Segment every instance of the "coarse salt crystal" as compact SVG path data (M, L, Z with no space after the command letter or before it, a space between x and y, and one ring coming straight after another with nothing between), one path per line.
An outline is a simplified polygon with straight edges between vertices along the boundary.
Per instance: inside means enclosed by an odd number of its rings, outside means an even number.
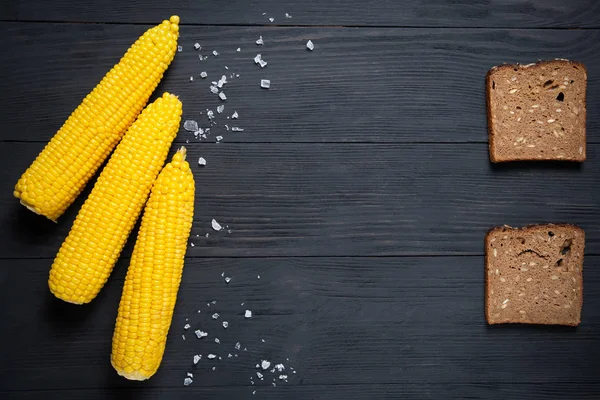
M185 342L186 338L185 335L182 334L182 338Z
M198 125L196 121L192 120L186 120L184 123L184 129L188 131L194 132L198 130Z
M245 130L243 128L235 127L231 127L231 131L237 132L241 132Z
M270 17L269 20L270 22L274 22L274 18L272 17Z
M261 279L260 275L257 275L257 279Z
M177 51L180 52L182 51L182 46L178 45L180 46L177 46Z
M209 119L213 119L214 117L214 112L211 110L207 110L207 116ZM210 129L206 129L207 132Z
M241 48L237 48L236 51L239 52L241 51Z
M219 314L218 313L214 313L212 316L212 319L216 319L215 320L219 318Z
M292 17L289 13L285 13L285 17L288 18L292 18Z
M261 68L264 68L267 64L267 62L261 59L260 61L259 59L259 64Z
M263 370L267 370L271 364L270 362L266 360L262 360L261 362L261 366Z
M220 344L220 339L216 338L215 337L215 341L214 339L215 343Z
M284 365L280 363L280 364L275 365L275 369L280 372L284 370L285 370L285 366Z
M198 164L202 166L205 166L207 162L206 161L203 157L200 157L198 160Z
M193 360L194 364L197 364L201 358L201 356L199 355L194 355L194 359Z
M222 113L224 110L225 106L223 105L219 105L217 108L217 112L220 113Z
M185 324L184 327L185 331L186 330L190 328L190 324Z
M225 101L227 98L224 92L220 92L219 94L219 98L223 101Z
M259 45L263 45L264 43L262 36L260 36L259 39L256 40L256 44Z
M258 370L256 373L257 377L261 379L262 380L264 375L260 372Z
M215 139L218 141L216 142L220 142L223 138L223 136L219 136L221 135L217 136Z
M245 318L250 318L252 317L252 313L251 310L246 310L245 313Z
M200 50L201 49L201 45L198 43L196 43L195 42L194 47L196 50Z
M200 76L203 80L204 79L207 77L207 73L206 71L202 71L200 74Z
M188 386L194 381L191 378L187 377L184 380L184 386Z
M314 43L310 40L308 40L308 42L306 44L307 49L311 50L310 51L314 50Z
M193 373L188 372L187 375L188 377L193 378Z
M259 64L259 63L262 59L262 57L260 53L256 55L254 59L255 64Z
M193 76L190 76L189 80L191 81L189 82L193 82L194 80Z
M203 337L209 336L208 335L208 333L201 330L197 330L194 332L199 340L200 339Z
M289 377L286 375L279 375L279 379L281 380L285 380Z
M214 56L218 56L219 53L215 50L214 49L212 53Z
M227 321L223 321L222 324L223 328L226 328L224 329L228 328L229 325Z
M217 87L216 86L212 86L211 84L210 89L211 93L215 94L219 93L219 91Z
M216 355L214 354L208 354L207 358L208 357L210 359L215 359L216 357Z
M237 111L235 111L231 117L233 119L237 119L238 117L239 116Z
M270 80L262 79L261 80L261 87L267 89L271 88L270 87L270 83L271 84Z
M230 277L226 277L225 280L226 283L228 283L232 280L231 279Z
M236 350L238 350L242 347L241 346L240 342L237 342L234 347L235 347Z

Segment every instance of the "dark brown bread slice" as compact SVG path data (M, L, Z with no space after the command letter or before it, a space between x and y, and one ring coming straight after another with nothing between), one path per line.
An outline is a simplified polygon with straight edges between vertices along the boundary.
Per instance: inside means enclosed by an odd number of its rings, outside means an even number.
M488 324L515 323L538 324L579 325L583 298L583 276L582 272L585 240L584 230L572 225L548 225L530 226L524 228L500 227L490 230L486 237L486 280L485 311Z
M492 68L488 73L486 80L490 160L494 162L540 160L564 160L581 162L586 159L586 100L587 72L585 66L581 63L558 59L526 65L504 65Z

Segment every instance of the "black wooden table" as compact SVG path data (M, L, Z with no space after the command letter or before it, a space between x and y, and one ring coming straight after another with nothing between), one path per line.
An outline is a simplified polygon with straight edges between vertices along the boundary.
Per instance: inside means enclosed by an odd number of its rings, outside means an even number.
M600 2L593 0L392 1L158 0L134 1L8 0L1 2L0 159L3 168L0 183L0 399L600 399ZM197 184L195 223L174 318L161 370L148 382L129 382L116 375L109 363L112 331L132 243L128 245L103 292L90 305L78 307L61 303L50 295L46 284L49 267L85 196L81 196L56 225L25 210L11 195L16 180L80 101L146 28L174 14L181 15L181 48L156 93L168 91L181 96L185 117L207 126L206 109L215 110L221 101L209 91L210 81L237 73L226 85L225 110L208 139L199 141L182 129L174 146L187 145ZM588 160L582 165L549 164L491 165L488 158L483 76L490 67L504 62L528 62L557 57L583 61L588 69ZM587 233L584 306L581 327L486 326L483 312L483 238L487 229L500 224L522 225L542 222L568 222L580 225ZM261 70L252 60L260 52L269 65ZM217 233L210 226L213 218L227 228ZM208 338L196 339L194 329L208 330ZM260 89L260 79L271 79L271 89ZM184 388L186 373L194 373L193 384ZM272 363L269 369L255 368L264 359ZM208 161L205 168L195 164L200 155ZM310 38L317 47L311 52L304 47ZM228 131L225 125L243 128L243 132ZM239 120L225 119L236 110ZM287 369L270 371L279 362ZM195 353L204 357L194 366ZM255 45L261 35L265 45Z

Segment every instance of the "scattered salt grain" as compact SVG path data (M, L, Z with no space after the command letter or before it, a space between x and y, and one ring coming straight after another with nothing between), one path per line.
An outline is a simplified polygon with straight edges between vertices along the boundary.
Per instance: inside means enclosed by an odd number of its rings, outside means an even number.
M273 23L274 22L274 18L272 16L271 18L270 16L269 21Z
M193 362L195 364L196 364L200 361L201 357L200 355L194 355Z
M201 166L206 166L207 162L206 161L203 157L200 157L198 160L198 164Z
M222 324L223 328L227 329L229 325L227 321L223 321Z
M196 43L195 42L194 47L196 50L200 50L201 49L201 45L198 43Z
M270 87L270 83L271 84L270 80L262 79L261 80L261 87L267 89L271 88Z
M223 74L221 78L217 83L217 87L222 88L222 87L226 82L227 84L227 77L224 75Z
M216 304L218 302L216 300L212 300L211 302L212 304Z
M243 128L235 127L231 127L231 131L237 132L241 132L245 130Z
M211 110L207 110L207 117L212 120L214 117L214 112Z
M282 380L287 380L288 376L286 375L279 375L279 379Z
M315 46L314 47L314 43L310 40L308 40L308 42L306 44L307 49L310 49L308 50L313 51Z
M221 142L219 141L223 140L223 136L220 136L220 135L216 137L217 142Z
M191 81L189 82L193 82L194 80L193 76L190 76L189 80Z
M188 377L193 378L193 374L189 372L187 374Z
M203 80L204 79L207 77L207 73L206 71L202 71L200 74L200 76Z
M215 337L215 341L214 339L215 343L220 344L220 339L216 338Z
M231 279L230 277L226 277L225 280L226 283L228 283L232 280Z
M261 35L257 41L256 39L256 44L259 45L263 45L264 43L262 36Z
M184 327L185 331L186 330L190 328L190 324L185 324Z
M219 94L219 98L223 101L225 101L227 98L224 92L220 92Z
M192 120L186 120L184 123L184 128L187 132L188 131L194 132L198 130L198 125L196 121Z
M289 13L285 13L285 17L289 19L293 18L292 17Z
M212 369L214 372L216 369L216 367L213 366Z
M239 52L241 51L241 48L237 48L236 51Z
M252 317L252 313L251 310L246 310L245 313L245 318L250 318Z
M211 84L210 89L211 93L215 94L219 93L219 91L217 87L212 85Z
M275 365L275 369L278 369L276 370L280 372L284 370L285 370L285 366L284 365L280 363L280 364Z
M184 380L184 386L188 386L194 381L191 378L187 377Z
M227 71L229 69L227 65L224 66L224 67Z
M264 68L267 64L267 62L261 59L260 61L259 59L259 64L261 68Z
M254 396L256 392L256 391L255 389L252 393Z
M237 342L234 347L235 347L236 350L240 350L241 346L240 342Z
M255 64L259 64L259 63L262 59L262 57L260 53L256 55L254 59Z
M215 50L214 49L212 53L214 56L218 56L220 54Z
M224 105L220 105L217 107L217 111L219 114L223 112L225 107Z
M186 338L185 335L182 334L182 338L185 342Z
M190 246L193 247L196 245L192 242L190 242Z
M207 358L208 357L210 359L215 359L216 357L216 355L214 354L208 354Z
M264 343L265 343L265 340L261 338L261 342Z
M263 376L264 376L262 373L257 371L256 373L257 377L261 379L262 380L263 380Z
M180 46L177 46L177 51L180 52L182 51L182 46L178 45Z
M261 366L263 370L267 370L271 364L270 362L266 360L262 360L261 362Z
M208 335L208 333L201 330L197 330L194 332L199 340L200 339L203 337L209 336Z
M218 313L214 313L212 316L212 320L213 319L215 320L219 318L219 314Z
M230 352L228 355L228 358L232 358L233 356Z

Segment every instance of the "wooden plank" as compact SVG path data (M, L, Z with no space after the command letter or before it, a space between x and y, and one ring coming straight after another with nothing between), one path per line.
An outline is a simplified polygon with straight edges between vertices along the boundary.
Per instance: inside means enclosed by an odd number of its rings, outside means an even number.
M464 2L406 0L401 2L378 0L370 1L367 7L357 1L339 0L320 2L313 0L303 2L270 0L221 2L200 2L188 0L176 0L166 3L159 0L132 1L124 3L114 0L99 0L80 5L68 0L19 0L19 19L24 20L59 21L130 22L154 23L174 14L180 14L184 23L197 24L249 24L258 25L271 24L269 17L275 18L274 24L381 26L412 26L435 27L446 26L467 27L600 27L600 9L594 0L576 0L567 2L536 0L519 0L507 2ZM292 15L291 19L284 18L286 12Z
M240 73L240 78L230 78L225 87L227 97L225 114L219 115L210 140L221 133L228 142L487 142L487 132L484 89L484 76L490 67L505 62L530 62L542 58L566 57L584 62L589 70L588 123L589 141L599 143L600 111L600 30L374 29L240 27L195 27L183 26L181 42L184 51L178 54L157 92L170 91L179 95L184 104L184 118L197 120L207 128L206 108L214 109L222 102L209 91L210 82L223 74ZM4 57L0 72L10 78L0 81L0 106L4 111L2 140L47 141L84 97L119 58L128 46L147 27L127 25L67 24L28 24L0 23L6 34L0 40L0 49ZM220 54L201 63L192 45L199 41L204 47L201 53L210 54L215 48ZM259 51L269 65L263 69L257 67L252 60ZM261 77L271 79L273 87L267 91L259 87ZM307 38L313 39L317 47L312 53L304 48ZM182 130L178 141L193 140L193 135ZM244 127L244 133L227 131L225 125ZM241 118L234 122L225 118L236 110ZM253 42L263 35L265 45L259 47ZM205 69L210 77L203 81L198 75ZM189 82L191 74L197 79Z
M578 224L586 231L586 250L588 254L600 254L599 192L593 189L600 184L600 145L588 146L588 160L581 165L553 163L492 166L489 162L486 144L275 144L189 143L188 151L197 183L195 220L192 239L195 245L188 253L191 257L236 256L308 256L423 255L482 254L484 235L489 228L502 224L519 225L547 222L566 222ZM38 143L1 143L0 158L10 167L0 179L0 222L4 228L0 232L0 258L53 257L67 233L78 209L77 205L70 208L67 215L54 224L25 210L12 196L12 186L44 144ZM210 221L214 218L232 232L211 230ZM207 167L201 168L195 162L201 155L207 159Z
M573 399L598 392L597 370L600 366L600 348L596 347L600 316L600 281L599 256L589 256L586 261L584 310L581 327L485 326L483 311L483 257L393 258L282 258L188 259L162 369L142 387L148 391L183 390L182 382L188 371L196 376L188 394L203 393L202 388L228 387L245 398L256 387L267 396L286 393L295 397L316 392L302 386L353 385L413 385L411 390L438 393L437 385L455 385L451 394L481 398L497 389L514 396L534 384L573 390ZM12 345L4 346L0 374L4 391L76 389L138 390L141 386L118 377L109 364L112 331L127 261L122 259L99 298L88 306L76 307L57 301L48 294L46 280L49 260L15 260L0 267L1 338ZM286 365L289 383L279 382L277 388L270 387L274 373L263 372L268 378L261 382L256 376L255 364L264 359ZM198 341L190 330L203 328L210 336ZM195 368L192 361L194 353L204 357ZM224 358L211 361L205 358L210 352ZM243 318L245 308L254 311L251 319ZM228 330L221 327L222 320L230 322ZM233 346L238 340L242 346L238 353ZM233 279L226 285L222 272ZM186 322L193 326L188 332L182 328ZM218 321L211 318L213 312L220 313ZM390 386L393 394L403 389ZM213 343L214 336L220 338L220 344ZM228 359L227 353L240 355Z
M563 400L567 398L571 400L596 400L600 392L600 384L596 382L578 383L569 382L517 383L449 383L439 384L426 382L417 384L409 383L326 385L305 385L269 387L217 387L157 388L147 389L142 387L85 389L16 392L2 393L3 399L31 400L45 398L59 398L63 400L91 400L125 398L131 398L142 392L145 399L151 400L160 399L186 400L192 398L200 398L204 400L240 399L268 399L279 400L283 398L291 400L327 399L334 400L340 399L361 400L371 399L386 400L406 399L433 400L445 399L452 400L463 400L467 398L493 400L502 400L516 398L526 400Z

